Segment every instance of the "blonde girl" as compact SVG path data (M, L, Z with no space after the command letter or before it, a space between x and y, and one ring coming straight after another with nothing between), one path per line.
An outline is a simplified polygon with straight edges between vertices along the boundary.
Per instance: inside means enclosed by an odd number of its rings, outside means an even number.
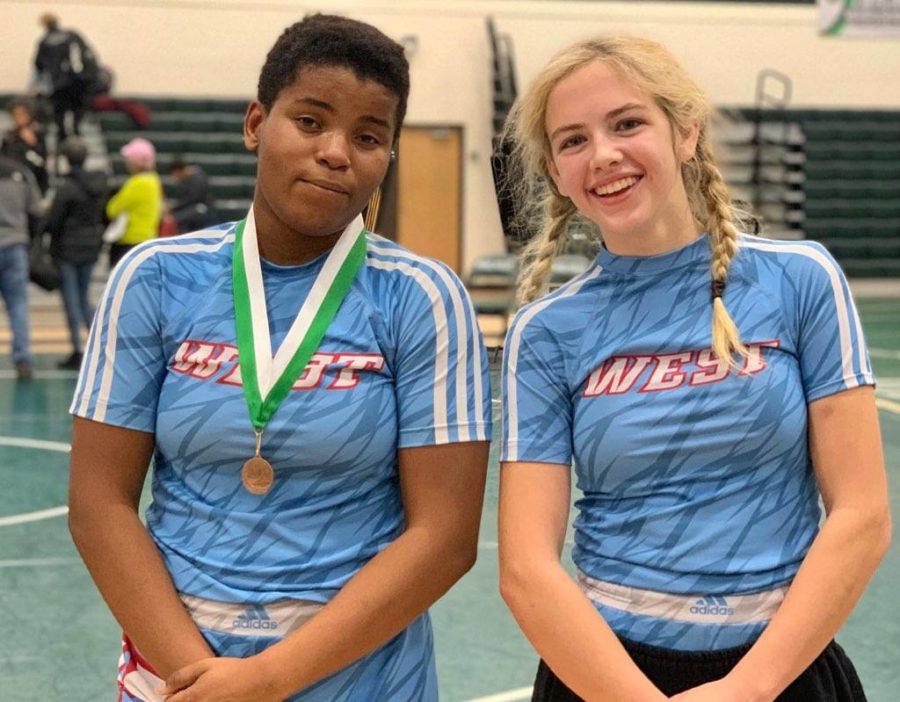
M856 310L843 275L831 256L817 243L775 241L743 235L710 144L710 108L702 92L665 48L642 38L614 37L582 42L562 52L542 70L510 115L510 131L533 193L543 191L542 230L529 248L520 291L524 301L506 339L503 378L504 418L500 510L501 593L541 658L534 700L726 702L864 700L863 689L850 662L833 639L889 546L890 519L871 368ZM575 215L595 225L604 247L585 274L542 298L548 271ZM570 504L572 464L582 496L576 501L574 581L560 564ZM820 526L820 495L826 515Z

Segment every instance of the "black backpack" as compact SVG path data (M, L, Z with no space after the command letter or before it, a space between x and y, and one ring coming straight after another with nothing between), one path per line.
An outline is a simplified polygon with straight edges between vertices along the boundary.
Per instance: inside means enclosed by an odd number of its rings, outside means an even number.
M67 54L67 60L63 63L64 70L67 70L69 78L73 81L80 81L91 89L96 83L99 76L99 65L95 54L82 37L76 31L68 31Z
M41 42L35 64L38 69L48 74L52 90L58 90L74 84L81 84L87 87L94 84L98 77L98 64L95 54L78 32L69 30L56 30L47 34Z

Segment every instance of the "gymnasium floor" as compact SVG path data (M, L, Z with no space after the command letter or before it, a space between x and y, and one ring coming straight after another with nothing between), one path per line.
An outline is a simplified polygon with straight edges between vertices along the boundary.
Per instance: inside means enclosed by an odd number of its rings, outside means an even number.
M63 507L66 499L69 421L66 411L75 382L74 374L50 370L58 356L39 358L37 377L31 385L17 385L10 370L0 370L0 615L7 633L0 641L0 699L4 702L34 702L39 701L96 702L114 699L114 681L119 633L76 554L66 530ZM443 702L511 702L528 699L536 659L497 595L496 535L497 457L493 448L478 564L433 610ZM900 577L900 546L895 544L858 608L838 638L856 662L871 702L894 702L900 698L900 620L892 593ZM858 302L879 383L878 397L895 519L900 511L900 299L865 299Z

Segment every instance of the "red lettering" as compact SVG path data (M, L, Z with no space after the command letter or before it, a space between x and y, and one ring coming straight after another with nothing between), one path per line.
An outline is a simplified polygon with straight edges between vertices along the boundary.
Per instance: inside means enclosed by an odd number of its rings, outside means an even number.
M186 340L180 346L175 355L174 363L172 364L172 368L175 372L184 373L189 373L196 360L196 355L201 342Z
M384 359L381 355L367 354L338 354L334 361L343 366L336 377L328 387L329 390L341 390L355 388L359 382L359 371L368 370L381 370L384 365Z
M687 382L691 387L720 382L728 378L731 370L727 362L717 357L711 348L667 354L623 356L610 357L591 373L586 382L584 397L622 394L630 391L647 368L652 365L648 379L638 392L655 392L672 390L682 386ZM747 343L748 354L738 375L756 375L767 367L764 348L779 348L780 340ZM688 364L694 365L698 368L692 372L683 368Z
M780 340L769 340L762 342L747 344L748 351L748 355L741 370L741 374L746 375L751 375L759 373L767 367L766 361L763 356L763 347L776 348L780 346Z
M698 352L698 356L696 360L696 364L701 370L694 372L691 376L690 381L690 385L694 386L719 382L725 379L729 373L729 365L721 359L710 349L704 349Z
M315 353L308 363L304 371L292 386L291 390L308 390L317 388L321 383L325 372L329 364L335 360L335 355L324 353Z
M220 370L222 364L234 359L237 354L237 349L231 345L192 341L184 342L176 353L172 367L174 371L186 374L199 379L208 379Z
M292 385L291 390L308 390L319 388L328 375L334 375L331 383L327 386L327 390L345 390L357 387L360 381L360 371L381 370L385 364L384 358L378 354L315 353L302 373ZM233 366L216 382L227 385L242 386L242 379L237 348L230 344L185 340L176 352L171 368L176 372L186 374L202 380L209 380L229 362ZM329 373L331 365L338 366Z
M609 358L596 370L589 377L584 393L586 397L605 395L623 394L629 391L649 364L652 357L646 356L620 356Z
M196 373L190 375L203 379L208 379L221 369L222 363L231 362L237 357L237 349L233 346L222 344L217 344L214 353L217 352L215 356L211 355L207 360L205 366L198 368Z
M653 356L656 364L647 382L638 392L655 392L674 389L683 385L686 379L686 374L681 370L681 366L691 360L694 353L687 351L673 354L665 354Z
M231 360L235 361L230 371L216 382L227 385L242 386L242 378L239 360L239 356L237 348L232 346L235 352Z

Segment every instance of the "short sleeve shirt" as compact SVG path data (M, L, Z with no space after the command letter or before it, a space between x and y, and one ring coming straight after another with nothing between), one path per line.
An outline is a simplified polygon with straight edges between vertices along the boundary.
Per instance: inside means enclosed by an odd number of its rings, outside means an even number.
M326 602L371 558L397 537L404 526L397 465L397 449L490 438L490 399L486 355L469 298L457 277L445 265L416 255L380 237L368 235L367 258L318 349L263 432L262 453L275 468L275 485L262 497L244 490L239 474L243 462L254 454L255 436L241 386L231 287L234 227L149 242L134 249L116 266L96 314L71 410L79 417L155 434L155 463L147 525L180 592L226 602L264 603L287 598ZM324 261L324 256L304 265L283 267L263 261L263 277L273 351L279 347Z
M711 353L710 254L706 236L682 249L656 257L620 257L603 250L588 272L519 311L507 335L502 383L504 406L502 460L573 464L580 490L573 557L579 569L591 577L626 586L673 593L748 593L767 589L791 581L817 532L821 512L807 444L807 405L831 394L874 382L860 322L844 276L831 256L818 243L743 237L731 267L724 301L750 351L740 374L733 374Z

